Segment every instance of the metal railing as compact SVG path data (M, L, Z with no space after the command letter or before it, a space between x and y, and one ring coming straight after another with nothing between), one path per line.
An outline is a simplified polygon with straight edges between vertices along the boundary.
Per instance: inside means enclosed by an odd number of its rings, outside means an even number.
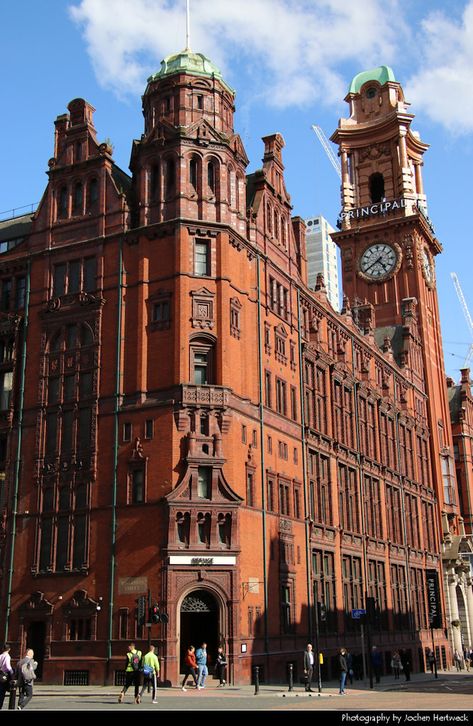
M19 207L7 210L0 212L0 221L4 221L25 215L29 212L33 213L37 209L39 202L33 203Z

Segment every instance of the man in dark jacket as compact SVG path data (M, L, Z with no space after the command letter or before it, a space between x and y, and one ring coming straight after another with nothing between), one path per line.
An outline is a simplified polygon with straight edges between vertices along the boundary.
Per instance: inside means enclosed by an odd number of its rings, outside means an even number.
M311 686L313 673L314 669L314 655L312 646L309 642L306 647L306 649L304 652L304 664L305 686L305 690L308 692L312 692Z
M35 671L37 667L37 662L33 660L34 652L31 648L26 651L25 657L18 662L17 667L17 678L19 694L20 694L17 710L23 710L31 700L33 696L33 684L36 677Z
M378 650L376 646L372 647L371 659L373 671L376 679L376 683L380 683L381 674L382 668L382 653Z

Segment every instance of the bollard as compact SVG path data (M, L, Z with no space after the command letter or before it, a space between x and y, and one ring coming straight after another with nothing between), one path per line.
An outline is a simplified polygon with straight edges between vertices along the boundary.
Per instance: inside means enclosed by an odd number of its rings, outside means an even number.
M254 695L258 695L259 693L259 666L255 666L254 669L254 680L255 688Z
M293 691L293 663L289 663L288 667L289 675L289 686L288 691L291 692Z
M12 679L9 686L10 690L10 694L8 704L8 710L16 710L16 699L17 681L13 679Z

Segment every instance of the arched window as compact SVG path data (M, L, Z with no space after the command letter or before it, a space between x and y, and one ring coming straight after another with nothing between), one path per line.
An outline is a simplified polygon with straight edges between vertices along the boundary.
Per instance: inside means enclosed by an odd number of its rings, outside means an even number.
M157 164L156 164L151 167L149 181L149 201L154 202L158 200L159 186L159 168Z
M53 352L57 352L61 350L63 337L62 335L62 331L58 331L54 336L51 341L50 346L50 351Z
M166 199L170 199L174 195L175 191L175 182L176 176L175 163L174 159L167 159L165 169L165 179Z
M92 330L88 324L83 324L81 327L81 333L80 338L81 342L81 346L86 346L93 345L94 341L94 336Z
M231 547L231 514L227 513L227 514L220 513L218 516L218 528L219 542L227 547Z
M89 181L88 187L87 206L88 211L92 211L95 207L97 205L98 199L99 188L98 179L94 178Z
M63 218L67 217L68 213L68 191L66 186L60 187L58 198L58 218Z
M71 324L66 326L66 350L74 349L77 345L77 334L78 332L76 324Z
M279 215L277 210L275 210L274 213L274 235L277 241L278 239L279 241Z
M192 382L196 385L206 385L215 383L215 363L214 359L215 347L215 340L210 336L200 336L190 340L190 377Z
M236 175L234 169L231 167L229 167L228 172L228 195L230 207L235 210L236 202Z
M273 229L272 224L273 220L272 209L270 204L268 201L267 206L267 223L268 233L271 234Z
M200 544L204 544L208 547L210 547L211 521L211 516L209 512L205 513L199 512L197 516L198 534L198 541Z
M73 214L78 215L83 214L83 187L82 183L78 182L74 185L73 208Z
M207 179L209 191L213 194L215 194L216 186L216 167L215 162L209 161L207 169Z
M189 546L190 524L190 512L183 513L179 511L176 515L177 535L177 540L181 543L188 547Z
M384 178L382 174L378 172L374 172L369 178L369 190L372 203L377 203L382 201L385 197L385 191Z
M193 158L193 159L190 160L189 171L189 177L190 183L194 190L195 191L197 191L197 172L198 168L197 164L197 160Z

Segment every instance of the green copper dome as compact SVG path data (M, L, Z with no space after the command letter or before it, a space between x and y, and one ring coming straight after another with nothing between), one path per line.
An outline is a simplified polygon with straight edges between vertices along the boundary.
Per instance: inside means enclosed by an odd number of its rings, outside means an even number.
M359 73L353 79L349 88L349 93L359 93L362 86L369 81L376 81L383 85L388 82L396 82L393 70L388 66L383 65L379 67Z
M186 49L176 54L170 55L161 61L161 68L159 71L148 78L148 82L153 82L165 77L179 73L187 73L196 76L211 78L216 77L234 96L234 92L223 79L221 72L213 62L201 53L194 52L189 49Z

